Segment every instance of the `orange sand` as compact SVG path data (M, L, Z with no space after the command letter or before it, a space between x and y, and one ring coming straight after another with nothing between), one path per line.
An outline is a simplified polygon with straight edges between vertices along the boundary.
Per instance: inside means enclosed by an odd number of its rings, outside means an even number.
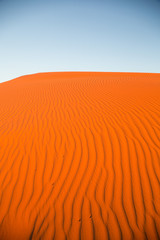
M5 83L0 84L0 239L75 239L146 239L160 239L160 74L107 73L44 73L21 77Z

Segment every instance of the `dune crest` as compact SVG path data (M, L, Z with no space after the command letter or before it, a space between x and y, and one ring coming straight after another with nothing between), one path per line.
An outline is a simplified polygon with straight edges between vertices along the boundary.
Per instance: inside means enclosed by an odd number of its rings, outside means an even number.
M108 73L80 73L46 73L24 76L5 83L0 84L0 239L123 239L160 239L160 74Z

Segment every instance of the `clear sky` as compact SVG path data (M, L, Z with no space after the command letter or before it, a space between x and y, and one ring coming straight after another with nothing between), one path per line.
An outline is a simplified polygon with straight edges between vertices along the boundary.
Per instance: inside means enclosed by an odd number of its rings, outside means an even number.
M0 0L0 82L6 81L22 75L40 72L69 71L86 71L141 72L147 72L160 73L160 0L61 0Z

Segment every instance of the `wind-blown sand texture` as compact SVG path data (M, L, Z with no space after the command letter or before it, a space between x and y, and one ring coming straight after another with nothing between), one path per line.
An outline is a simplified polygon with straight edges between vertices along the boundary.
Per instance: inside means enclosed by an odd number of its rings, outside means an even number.
M107 73L44 73L21 77L5 83L0 84L0 239L95 239L160 239L160 74Z

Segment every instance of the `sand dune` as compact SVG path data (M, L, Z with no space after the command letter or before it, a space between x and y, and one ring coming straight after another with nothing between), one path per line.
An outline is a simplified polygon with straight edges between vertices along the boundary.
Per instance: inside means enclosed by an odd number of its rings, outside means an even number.
M21 77L5 83L0 84L0 239L109 239L160 239L160 74L107 73L44 73Z

